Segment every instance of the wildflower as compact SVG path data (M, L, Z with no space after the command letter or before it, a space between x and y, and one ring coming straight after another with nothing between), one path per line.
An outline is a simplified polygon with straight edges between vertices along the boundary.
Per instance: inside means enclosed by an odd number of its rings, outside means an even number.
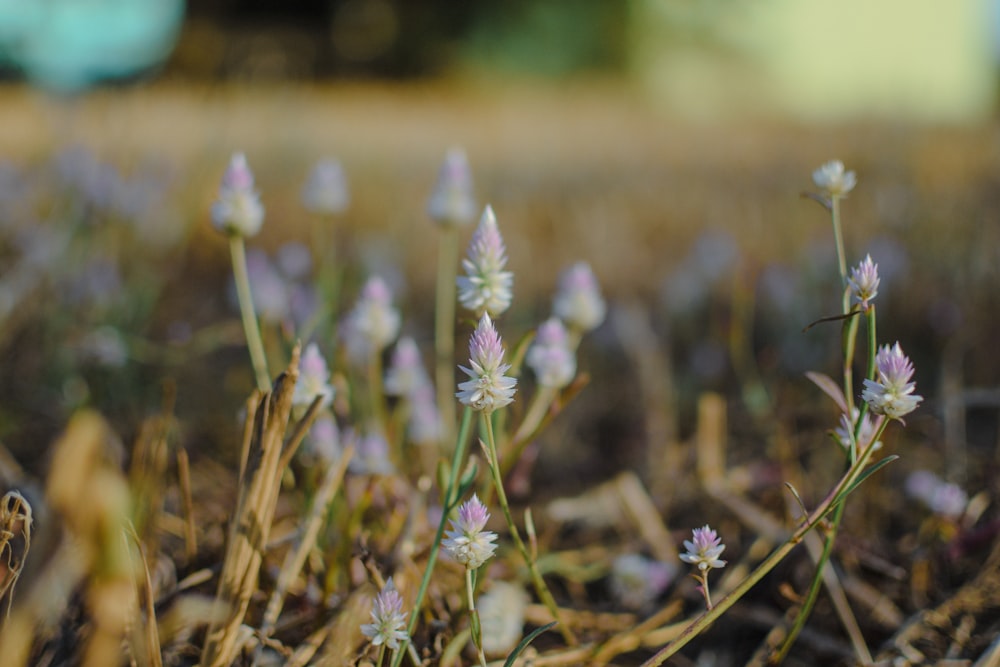
M414 340L408 336L400 339L396 345L385 379L384 386L386 395L410 397L420 388L426 385L430 382L421 360L420 352Z
M252 247L247 253L247 268L252 298L257 313L264 322L279 324L287 320L290 315L290 284L270 260L264 251Z
M217 200L212 205L211 213L213 225L220 231L229 235L247 237L255 235L261 228L264 217L264 209L254 188L254 178L243 153L234 153L222 180Z
M438 178L427 206L428 213L432 219L442 226L462 226L472 222L476 213L471 172L465 153L461 148L452 148L447 154L439 173Z
M570 382L576 373L576 360L574 351L570 347L568 334L561 320L556 317L552 317L538 327L535 339L526 354L525 361L531 367L537 378L539 385L554 388L562 388Z
M446 531L446 537L441 543L454 559L471 570L477 569L491 557L498 546L494 543L497 538L496 533L483 530L490 515L475 493L471 499L458 508L458 520L452 520L452 530Z
M845 171L844 164L838 160L831 160L814 171L812 176L815 184L833 197L844 197L856 186L856 175L854 171Z
M955 484L946 482L930 471L922 470L911 472L906 481L905 488L908 495L921 501L936 514L949 519L959 519L965 512L969 501L968 496L962 488Z
M299 375L293 395L293 405L300 406L309 406L318 394L323 396L321 407L327 407L333 402L334 390L330 383L330 374L326 361L315 343L309 343L302 355L300 361Z
M910 381L914 372L914 367L897 342L893 347L885 345L877 352L875 362L877 373L877 380L865 379L862 397L873 413L895 419L900 419L914 410L923 399L920 395L913 394L915 383Z
M840 420L840 426L834 429L834 435L846 451L851 449L858 418L860 417L860 409L853 407L849 418L847 414L842 414ZM860 430L857 434L857 446L862 449L870 445L871 440L875 433L875 426L870 414L866 413L863 419ZM881 442L875 442L875 449L881 448Z
M854 297L861 305L864 310L868 309L870 301L877 297L879 282L878 265L873 262L869 254L857 267L852 268L850 276L848 280L851 291Z
M482 630L482 646L486 656L502 656L507 654L521 641L528 599L521 586L498 580L492 582L488 591L481 596L476 605Z
M402 612L403 599L395 587L391 576L375 599L370 614L373 622L369 624L361 624L361 632L371 640L372 645L377 646L384 644L389 648L395 650L401 647L401 642L406 642L409 638L405 625L406 613Z
M701 573L713 568L721 568L726 565L726 561L720 560L719 557L725 548L715 531L705 524L705 527L693 529L693 540L684 540L684 546L688 551L680 556L681 560L690 564L696 565Z
M460 383L456 395L463 404L488 413L505 406L513 401L517 379L503 375L511 366L503 362L504 351L501 340L488 314L484 313L470 340L470 369L460 365L461 370L469 376L470 380Z
M428 383L417 388L409 397L411 403L408 424L408 431L410 439L417 444L428 444L438 442L441 438L443 430L441 417L437 408L433 387Z
M358 301L345 320L342 334L349 357L355 361L363 363L369 359L370 355L381 351L396 337L400 324L400 316L397 310L392 307L392 294L385 282L380 277L372 277L364 286Z
M505 247L491 206L487 205L481 217L479 225L471 240L467 258L461 261L467 275L457 279L459 301L466 308L480 314L485 312L495 317L506 310L512 301L511 289L513 280L513 273L503 270L507 262Z
M562 273L559 280L559 287L554 302L554 313L571 327L583 331L588 331L597 327L604 319L606 312L606 305L600 293L596 279L589 265L584 262L578 262Z
M308 211L319 214L332 215L341 213L348 208L350 201L350 196L344 172L342 166L338 160L328 158L319 160L313 167L303 188L301 195L302 204Z
M341 455L340 439L336 421L328 412L317 417L309 431L305 444L307 451L326 462L333 462L338 460Z
M395 470L389 457L389 446L384 436L378 431L373 431L359 437L355 434L351 434L350 439L354 444L354 453L348 465L348 470L354 474L365 475L388 475L393 474Z
M630 609L638 610L655 600L670 584L676 573L676 565L652 560L639 554L630 553L618 556L613 562L611 568L610 587L613 594L624 606Z

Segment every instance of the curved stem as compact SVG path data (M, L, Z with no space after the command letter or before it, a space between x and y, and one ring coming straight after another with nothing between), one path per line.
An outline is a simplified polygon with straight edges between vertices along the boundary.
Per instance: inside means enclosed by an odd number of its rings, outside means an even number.
M482 425L487 437L487 451L489 459L488 463L491 471L498 500L512 537L527 567L537 594L552 616L556 621L560 620L559 610L557 605L538 569L535 560L522 539L512 516L507 498L504 490L490 414L482 413ZM565 641L572 646L578 642L570 629L563 623L559 623L559 629Z
M262 341L253 302L248 273L244 240L242 236L232 235L230 239L230 248L235 282L245 335L258 387L261 392L268 392L271 388L271 382Z

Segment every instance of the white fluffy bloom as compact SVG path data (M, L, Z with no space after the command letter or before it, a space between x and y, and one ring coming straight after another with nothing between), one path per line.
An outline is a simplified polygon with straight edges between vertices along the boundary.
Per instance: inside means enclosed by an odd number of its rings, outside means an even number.
M264 209L254 188L254 178L243 153L234 153L222 180L217 199L212 205L211 214L213 225L220 231L229 235L249 237L255 235L261 228L264 218Z
M816 185L830 195L836 197L842 197L848 194L856 185L856 175L854 171L846 171L843 162L836 160L831 160L824 164L813 172L813 180Z
M553 317L538 327L535 339L526 354L525 361L535 374L539 385L556 388L562 388L572 380L576 372L576 359L574 351L570 347L568 334L560 319Z
M486 312L495 317L509 308L512 300L513 273L503 270L507 262L506 251L493 210L488 204L481 217L479 225L471 240L467 257L461 261L466 274L457 278L458 297L462 306L479 314Z
M568 325L580 331L590 331L602 323L606 313L606 304L600 292L596 278L588 264L584 262L578 262L562 273L560 277L558 290L553 305L554 313Z

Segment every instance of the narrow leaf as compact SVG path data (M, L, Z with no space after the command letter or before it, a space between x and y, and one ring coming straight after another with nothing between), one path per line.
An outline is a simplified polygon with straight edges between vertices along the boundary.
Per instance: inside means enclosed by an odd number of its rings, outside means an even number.
M555 626L557 622L553 621L543 626L537 628L527 635L521 641L509 655L504 663L504 667L512 667L520 653L524 651L536 637Z
M898 455L893 454L877 462L861 473L857 479L842 493L838 502L852 492L864 481L873 474L886 465L898 459Z
M825 393L832 398L843 413L847 415L848 409L844 394L840 386L831 378L827 375L817 372L809 371L805 373L806 377Z

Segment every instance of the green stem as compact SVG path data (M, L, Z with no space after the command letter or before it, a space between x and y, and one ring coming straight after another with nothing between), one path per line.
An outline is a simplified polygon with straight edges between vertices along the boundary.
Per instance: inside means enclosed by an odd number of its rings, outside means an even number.
M244 329L252 364L255 374L258 387L261 392L268 392L272 388L263 345L253 303L249 281L244 240L242 236L234 235L230 237L230 247L234 276Z
M451 442L456 415L455 406L455 365L454 352L456 279L458 255L458 229L453 226L444 226L441 231L435 305L435 378L438 408L443 426L442 443Z
M642 667L655 667L662 664L708 627L739 600L780 562L801 542L805 535L817 525L846 498L846 493L864 471L865 466L875 450L876 437L861 454L858 459L819 506L810 514L805 522L794 532L790 538L773 552L749 575L710 609L693 620L674 641L664 647L642 665ZM879 430L879 435L885 428L885 421Z
M470 615L472 639L477 651L479 660L481 667L486 667L486 660L482 645L482 629L477 614L474 597L473 570L467 568L465 575L468 611Z
M484 412L481 417L483 428L487 437L487 450L489 457L488 465L491 471L498 500L512 537L527 567L537 594L552 616L556 621L560 620L559 610L557 605L538 569L535 560L522 539L512 516L503 485L499 461L497 457L496 444L490 415ZM560 623L559 628L564 640L571 645L575 645L577 641L574 635L564 623Z
M466 408L464 412L453 454L441 517L421 581L407 628L408 637L412 637L418 621L419 612L426 594L429 584L440 550L441 543L445 530L449 515L457 501L457 485L459 474L465 454L472 415L471 408ZM398 651L392 662L392 667L399 667L404 651Z
M831 198L831 216L837 252L839 269L842 285L847 287L847 272L846 259L840 219L840 196L834 195ZM847 312L846 306L844 311Z

